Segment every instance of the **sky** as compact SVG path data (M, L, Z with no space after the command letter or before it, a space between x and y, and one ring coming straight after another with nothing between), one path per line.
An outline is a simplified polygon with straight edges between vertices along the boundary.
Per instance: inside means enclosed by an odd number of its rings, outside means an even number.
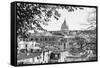
M59 20L57 20L53 18L52 17L50 22L48 22L48 26L43 25L41 26L45 29L47 29L47 31L59 31L61 28L61 26L65 19L66 21L67 26L68 24L69 30L83 30L87 28L87 26L82 24L86 24L89 22L87 20L89 12L91 12L95 10L95 8L90 8L84 7L84 10L79 10L81 9L76 10L73 12L68 12L67 10L63 9L64 10L60 9L58 10L60 14L61 12L61 16Z

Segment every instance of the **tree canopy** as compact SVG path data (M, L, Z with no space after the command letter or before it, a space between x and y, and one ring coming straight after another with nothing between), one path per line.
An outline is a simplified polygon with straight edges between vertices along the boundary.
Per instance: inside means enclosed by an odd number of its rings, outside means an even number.
M17 35L20 36L18 35L25 36L26 36L27 31L30 30L34 30L34 32L37 32L37 30L48 31L42 27L41 24L46 25L48 25L48 23L51 19L51 17L54 17L54 19L59 20L59 19L61 16L61 15L58 11L57 9L65 9L69 11L67 12L72 12L78 9L82 9L80 10L84 9L80 7L70 6L55 5L47 5L43 4L45 5L41 4L27 3L17 3L17 9L16 7L17 11L17 24L16 22L17 26Z

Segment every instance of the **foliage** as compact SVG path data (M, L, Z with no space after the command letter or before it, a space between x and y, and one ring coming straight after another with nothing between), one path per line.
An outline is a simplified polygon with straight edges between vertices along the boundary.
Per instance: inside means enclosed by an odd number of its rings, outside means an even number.
M17 3L17 9L16 7L17 11L17 24L16 22L17 26L17 35L20 36L18 35L24 36L24 34L27 38L27 31L30 30L34 30L35 34L37 31L38 30L46 31L46 29L44 29L41 25L41 24L46 25L48 25L48 23L51 19L52 18L57 19L55 20L60 20L58 19L62 16L61 15L58 11L58 9L65 9L69 11L67 12L74 12L72 11L79 9L77 8L82 9L84 8L69 6L64 6L56 5L58 6L54 5L47 5L39 4L25 3Z
M70 51L69 52L74 55L76 54L83 53L84 53L84 51L88 50L92 50L92 51L95 56L96 52L95 54L96 50L96 39L95 30L90 30L86 31L81 31L78 36L77 36L70 41L69 44L70 46L71 44Z
M86 24L82 24L88 27L85 29L90 30L96 30L96 9L92 9L94 10L90 12L88 12L87 22L89 23Z
M71 45L70 50L69 52L74 55L78 54L82 52L84 52L83 47L85 43L85 39L77 36L78 37L73 38L71 41L70 43L69 41L69 45Z
M90 12L88 16L88 19L87 20L89 24L87 25L91 25L87 28L90 29L91 29L95 30L96 28L96 10L95 10L91 12Z

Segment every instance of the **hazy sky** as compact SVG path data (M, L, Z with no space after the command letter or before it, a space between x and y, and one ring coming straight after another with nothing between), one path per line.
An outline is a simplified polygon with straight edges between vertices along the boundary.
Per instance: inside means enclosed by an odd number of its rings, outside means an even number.
M65 10L60 9L58 10L61 14L61 16L59 20L55 20L53 17L51 20L51 22L48 22L48 26L41 25L44 26L42 27L48 30L49 31L57 31L61 29L61 26L64 21L65 18L66 22L67 26L68 24L69 30L79 30L84 29L88 26L81 25L84 24L88 23L88 21L87 23L88 13L94 11L94 8L84 8L84 10L79 10L81 9L76 10L73 12L68 12L68 11L64 9Z

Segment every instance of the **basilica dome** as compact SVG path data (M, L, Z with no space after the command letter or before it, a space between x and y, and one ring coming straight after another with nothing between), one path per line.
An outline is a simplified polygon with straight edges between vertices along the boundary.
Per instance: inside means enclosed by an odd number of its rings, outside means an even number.
M68 28L69 30L67 23L66 25L66 20L64 20L63 24L61 26L61 31L68 31Z

